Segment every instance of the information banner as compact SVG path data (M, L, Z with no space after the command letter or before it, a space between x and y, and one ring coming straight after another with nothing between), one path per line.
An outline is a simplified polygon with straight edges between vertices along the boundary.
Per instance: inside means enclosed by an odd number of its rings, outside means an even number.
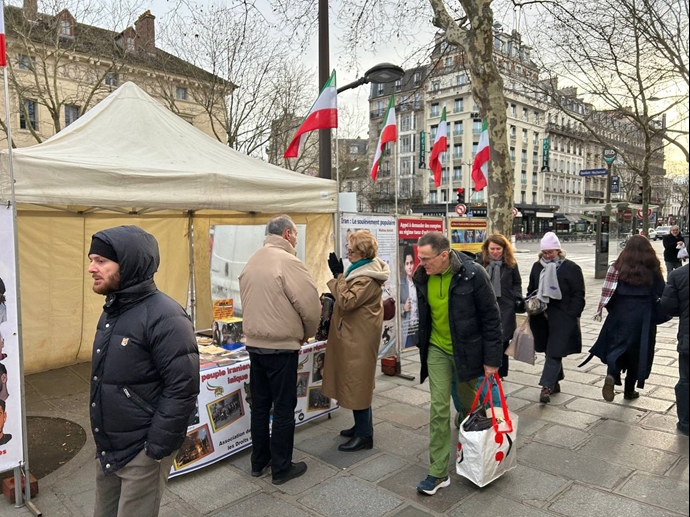
M451 243L451 249L473 253L479 253L486 237L487 225L487 220L484 218L473 218L451 218L449 222L449 233L448 237Z
M200 371L201 383L194 423L188 429L187 436L174 461L170 477L181 475L205 467L251 446L251 400L249 374L250 362L245 351L244 358L235 363ZM325 342L315 342L304 345L299 353L298 372L296 387L298 400L295 410L295 421L298 426L313 419L331 412L338 408L338 402L321 394L322 374L326 346Z
M426 233L434 231L443 233L443 218L419 218L405 217L398 219L398 238L400 271L399 296L399 316L401 320L401 349L407 349L416 347L418 340L418 328L419 316L417 302L416 289L412 279L413 274L419 263L417 248L418 239Z
M349 267L350 263L347 259L347 236L351 233L358 230L368 230L374 235L378 244L378 257L388 264L390 271L390 278L384 285L383 299L390 297L397 301L397 273L396 250L396 234L395 217L386 215L370 215L357 213L351 214L343 213L340 218L341 232L341 255L345 269ZM379 350L379 358L397 353L397 346L396 332L397 326L396 317L390 320L384 321L382 332L381 344Z
M13 211L1 205L0 210L0 472L15 469L23 460L22 406L20 396L22 371L19 359L18 324L18 312L15 261L15 242L13 218Z

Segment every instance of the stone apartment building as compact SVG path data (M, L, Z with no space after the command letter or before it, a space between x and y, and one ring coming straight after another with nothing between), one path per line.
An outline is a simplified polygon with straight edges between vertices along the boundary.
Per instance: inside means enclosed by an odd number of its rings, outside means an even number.
M36 144L43 141L70 124L121 84L131 80L174 112L210 136L223 141L224 133L213 127L212 120L225 109L225 100L232 92L232 84L156 47L155 17L148 11L141 14L133 25L118 32L81 23L66 9L53 16L38 12L37 0L25 0L22 7L6 6L5 19L10 96L10 112L14 145L19 147ZM0 108L0 120L4 134L4 102ZM6 142L6 133L1 136Z

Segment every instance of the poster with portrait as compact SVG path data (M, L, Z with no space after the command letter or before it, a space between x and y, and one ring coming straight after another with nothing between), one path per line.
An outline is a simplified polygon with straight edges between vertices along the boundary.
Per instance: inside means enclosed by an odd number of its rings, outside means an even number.
M465 217L460 218L452 218L449 220L448 237L451 243L451 248L455 250L473 253L480 253L483 242L486 238L487 228L487 221L485 218Z
M179 450L172 467L170 477L185 474L212 464L251 446L251 388L249 374L250 365L249 358L224 364L222 360L217 361L218 367L206 369L200 372L201 382L198 400L198 417L193 425L189 426L186 438ZM295 424L299 425L338 409L337 401L321 395L321 378L317 381L311 379L316 371L320 375L324 359L326 345L323 341L305 344L299 352L297 382L295 387L298 397L295 412Z
M340 219L340 249L345 270L351 265L347 257L347 250L348 236L353 232L359 230L366 230L372 233L378 244L378 257L389 265L390 271L390 277L383 287L383 299L391 298L397 301L397 278L396 243L396 221L395 216L357 213L342 213ZM378 358L382 357L397 354L398 348L396 315L392 319L384 321Z
M443 218L400 217L398 221L397 229L398 247L399 276L400 280L398 288L399 295L398 314L400 318L401 338L401 350L416 349L418 332L419 316L417 302L416 289L412 279L413 274L419 264L417 249L417 243L419 238L426 233L434 231L443 233Z
M10 470L18 466L23 460L22 425L22 405L20 396L21 390L22 371L19 359L17 284L15 266L15 240L12 210L2 206L0 210L0 472Z

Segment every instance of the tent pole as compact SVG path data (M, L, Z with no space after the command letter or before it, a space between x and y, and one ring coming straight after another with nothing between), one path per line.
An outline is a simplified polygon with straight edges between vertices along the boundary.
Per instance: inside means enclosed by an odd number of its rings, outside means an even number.
M190 316L195 329L197 328L196 323L196 294L195 271L194 244L194 226L193 221L194 211L188 211L188 224L189 246L189 265L190 269L189 276L189 290Z

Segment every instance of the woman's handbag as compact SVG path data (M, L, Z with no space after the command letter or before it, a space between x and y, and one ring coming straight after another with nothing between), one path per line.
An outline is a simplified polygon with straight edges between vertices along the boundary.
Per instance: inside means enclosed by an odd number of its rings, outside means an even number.
M383 303L383 309L384 321L392 320L395 316L395 302L394 298L390 297L383 300L382 305Z
M505 352L505 354L519 361L534 365L535 363L535 348L534 337L530 325L529 317L527 317L516 329L509 345Z
M538 299L537 295L537 291L533 291L524 301L525 312L530 316L538 315L544 312L548 308L548 304L545 303Z
M486 412L486 420L477 408L486 404L478 405L482 389L477 392L469 415L465 419L460 427L458 445L456 457L456 472L481 487L486 485L517 466L517 449L515 442L518 425L518 417L509 411L505 400L505 396L498 375L494 375L484 379L484 383L495 381L498 387L501 408L494 403L491 389L487 389L489 408Z

